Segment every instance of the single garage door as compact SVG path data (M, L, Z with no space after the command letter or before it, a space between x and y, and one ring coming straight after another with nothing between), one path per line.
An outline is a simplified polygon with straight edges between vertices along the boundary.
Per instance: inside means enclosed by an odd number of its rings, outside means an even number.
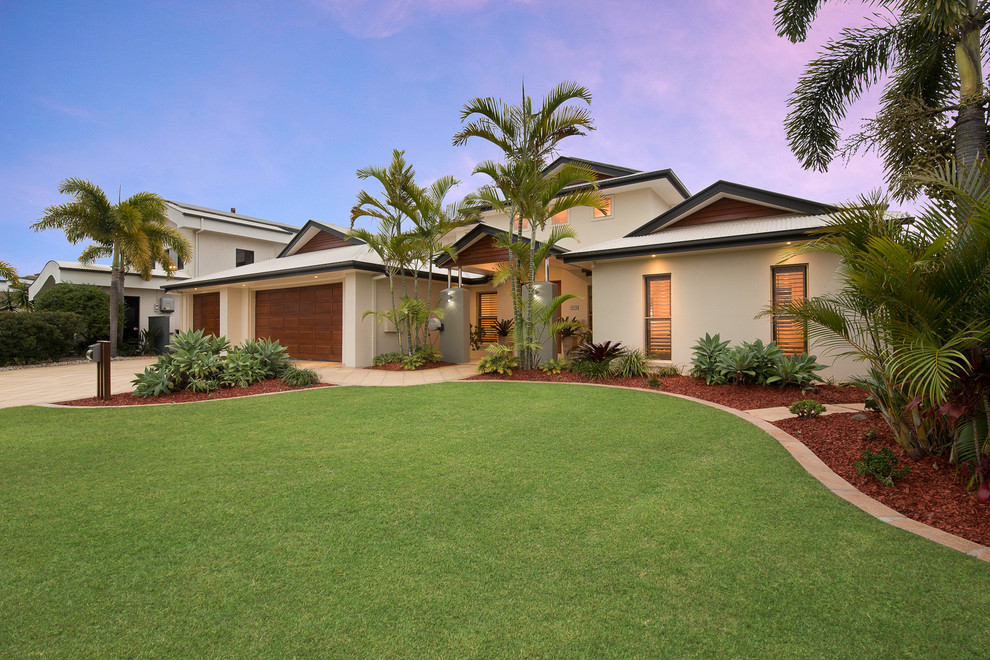
M342 283L317 286L256 291L255 337L276 339L286 348L292 358L331 361L342 361Z
M220 293L215 293L197 294L193 296L193 330L203 330L205 335L212 334L216 336L220 336Z

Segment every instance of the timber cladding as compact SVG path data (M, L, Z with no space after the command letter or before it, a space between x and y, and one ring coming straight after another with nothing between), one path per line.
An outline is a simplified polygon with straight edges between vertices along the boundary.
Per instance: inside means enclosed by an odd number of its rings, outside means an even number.
M256 291L255 304L255 337L276 339L288 349L291 358L331 361L342 361L342 283L324 285Z
M220 336L220 292L215 293L195 294L193 297L193 330L203 330L204 335L211 335Z
M793 216L797 214L766 206L729 198L723 198L679 220L671 226L680 227L735 220L774 216Z
M485 235L464 249L459 251L457 255L457 259L453 262L453 266L463 266L504 262L508 261L509 256L508 249L496 246L494 237Z
M321 231L296 250L295 254L299 254L352 245L354 245L345 239L325 231Z

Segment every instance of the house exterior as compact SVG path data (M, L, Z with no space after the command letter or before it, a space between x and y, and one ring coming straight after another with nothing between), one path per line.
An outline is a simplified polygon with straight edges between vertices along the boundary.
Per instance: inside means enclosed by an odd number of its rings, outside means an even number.
M785 319L754 318L772 302L790 296L812 296L834 289L837 261L828 255L794 253L794 248L825 222L830 205L722 181L692 196L670 169L645 171L581 160L598 174L598 187L607 199L606 210L578 207L550 220L536 238L544 241L554 225L572 226L579 238L563 240L537 272L537 282L552 282L556 293L574 294L559 313L591 326L595 341L621 341L625 346L643 348L656 361L684 366L690 362L692 344L707 332L735 341L776 340L789 351L814 350L796 324ZM165 289L182 300L178 326L223 334L233 341L268 336L281 340L296 358L338 361L349 367L369 366L375 355L399 348L394 331L364 314L393 307L385 270L377 254L338 225L309 221L272 259L165 284ZM455 231L446 239L456 246L456 254L404 275L406 291L425 297L427 279L433 278L431 307L444 302L444 289L463 289L464 314L494 342L493 322L512 317L512 301L506 285L495 287L491 276L508 254L495 244L495 236L509 229L506 216L487 211L477 223ZM840 379L854 372L853 365L836 362L829 372ZM548 167L549 172L571 159L560 158Z
M124 333L125 339L136 336L150 326L161 328L166 336L180 328L174 319L181 311L182 300L166 295L163 287L170 281L179 281L248 263L272 258L296 235L298 227L237 214L233 208L230 213L168 200L166 211L169 223L186 237L192 247L192 258L189 263L177 263L177 269L171 273L155 270L147 282L135 273L125 274L124 293L125 302ZM48 262L28 289L32 300L39 294L58 283L93 284L109 291L111 266L54 260Z

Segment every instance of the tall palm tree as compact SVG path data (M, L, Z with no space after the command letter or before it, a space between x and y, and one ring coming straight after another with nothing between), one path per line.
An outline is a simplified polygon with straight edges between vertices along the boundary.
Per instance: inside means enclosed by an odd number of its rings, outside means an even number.
M883 160L886 179L898 199L912 198L920 189L912 176L938 165L952 155L967 168L986 153L987 127L982 69L984 54L981 38L987 26L986 3L975 0L875 0L869 4L882 7L890 16L876 18L865 27L844 29L837 40L828 40L823 53L809 64L789 101L790 109L785 125L790 146L804 168L825 171L836 155L875 149ZM775 0L775 26L779 35L796 42L803 41L824 0ZM850 105L882 77L887 77L877 117L866 121L862 131L848 138L844 146L840 147L839 127ZM957 112L954 122L948 115Z
M169 278L175 267L168 250L173 250L179 259L189 262L192 250L187 239L168 224L165 201L155 193L141 192L112 205L100 187L86 180L71 178L60 182L59 193L74 196L74 201L48 207L43 217L31 226L36 231L55 228L64 231L67 239L74 244L84 240L94 241L80 256L80 262L89 263L99 258L111 258L110 325L111 356L116 356L119 333L119 307L123 298L124 276L128 269L132 269L145 280L149 280L156 264L161 264Z
M0 260L0 279L6 280L11 284L16 284L20 281L16 270L12 264Z
M472 99L463 107L461 117L464 127L454 135L453 145L465 145L470 138L479 138L497 146L502 152L503 162L486 161L477 166L473 172L487 174L493 184L480 190L475 199L507 215L510 237L522 236L523 218L529 222L529 252L535 254L537 231L542 230L553 214L578 205L603 206L604 200L597 190L594 174L586 168L571 164L548 176L545 169L551 158L556 155L563 138L588 134L594 128L589 109L580 104L591 105L591 92L574 82L565 81L554 87L536 107L523 86L521 104L513 106L492 97ZM521 368L534 368L535 353L532 349L533 289L522 307L517 303L522 282L518 276L517 253L511 249L508 270L513 293L515 325ZM584 182L589 184L569 197L559 197L567 187ZM535 280L536 261L528 260L530 282Z

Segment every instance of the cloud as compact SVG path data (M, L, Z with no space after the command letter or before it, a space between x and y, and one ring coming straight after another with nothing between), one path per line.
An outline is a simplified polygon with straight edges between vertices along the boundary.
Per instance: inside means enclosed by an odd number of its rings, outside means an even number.
M88 109L64 104L44 97L35 97L34 101L43 107L54 111L69 117L89 121L94 118L94 113Z
M381 39L393 36L418 22L438 16L474 12L486 6L491 0L311 0L312 4L333 16L339 23L339 27L352 36L359 38L374 39Z

